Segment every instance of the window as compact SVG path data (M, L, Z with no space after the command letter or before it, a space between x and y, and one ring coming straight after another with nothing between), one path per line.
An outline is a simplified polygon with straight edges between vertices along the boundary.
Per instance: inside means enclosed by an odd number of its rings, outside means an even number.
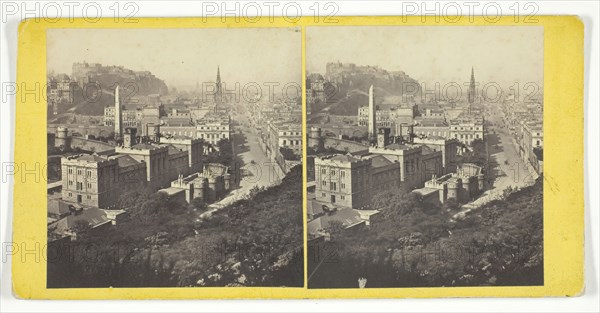
M345 196L343 195L340 196L341 200L345 200Z
M327 196L326 193L322 193L322 197L326 197Z
M345 188L345 183L341 183L341 190L344 190Z
M91 183L87 183L87 188L90 189L92 188L92 184Z
M331 175L335 175L335 170L331 170Z
M340 171L340 176L341 178L345 178L345 171L341 170L343 171Z
M322 169L321 173L324 175L326 174L326 169Z
M337 189L336 183L334 182L330 182L330 189L334 191L338 190Z
M322 186L324 186L324 188L327 184L327 182L326 181L322 181Z

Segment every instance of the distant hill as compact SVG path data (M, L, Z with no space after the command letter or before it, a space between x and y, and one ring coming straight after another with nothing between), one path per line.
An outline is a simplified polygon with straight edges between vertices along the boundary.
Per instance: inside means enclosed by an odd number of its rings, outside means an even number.
M114 105L114 89L117 85L121 86L121 98L123 103L128 107L132 99L141 98L153 94L168 95L168 88L164 81L158 78L148 71L135 71L119 66L105 66L95 63L73 63L73 71L70 78L64 74L49 78L63 81L67 79L71 81L73 85L73 102L69 103L64 101L59 104L59 113L72 112L85 115L103 115L104 109L107 105Z
M96 63L82 63L74 63L72 67L72 80L76 81L81 88L88 83L98 82L103 89L108 89L113 90L117 83L122 87L128 86L135 96L143 96L151 94L157 94L166 95L168 92L168 88L164 81L158 78L149 71L136 71L128 69L122 66L106 66Z
M400 96L414 90L420 90L419 82L402 71L388 71L379 67L373 66L360 66L350 63L328 63L325 75L318 76L313 73L313 81L317 77L323 77L327 98L327 103L320 103L315 107L310 108L314 111L327 110L330 114L341 115L357 115L359 107L368 103L368 90L371 85L375 86L376 98L376 103L381 102L381 97L394 96Z

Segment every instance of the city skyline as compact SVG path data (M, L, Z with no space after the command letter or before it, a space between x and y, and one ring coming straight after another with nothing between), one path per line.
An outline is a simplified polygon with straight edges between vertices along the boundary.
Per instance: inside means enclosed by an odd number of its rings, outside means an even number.
M104 252L128 237L127 262L102 256L93 266L81 258L47 260L46 288L157 287L303 286L302 163L302 107L292 90L300 91L302 72L301 34L297 28L206 29L53 29L48 31L47 50L47 160L48 164L47 223L48 244L62 255L64 241L80 247L92 244ZM206 256L199 262L198 255L233 246L248 247L247 254L223 258ZM155 262L145 262L147 254L167 261L169 269ZM91 83L108 90L92 91L86 88ZM68 74L67 79L55 74Z
M47 31L47 64L48 72L71 74L73 62L99 63L106 66L121 66L136 71L149 71L168 85L183 89L194 88L197 83L214 82L217 66L225 83L238 82L242 85L254 82L259 84L276 82L282 86L288 83L301 84L301 65L297 61L301 56L301 33L294 28L269 28L249 29L56 29L52 29ZM269 53L264 53L262 44L266 44L267 40L279 44L270 46ZM113 48L107 51L106 45L109 41Z
M381 26L377 27L307 27L307 65L311 75L307 79L307 159L313 159L307 163L307 286L314 289L479 286L538 286L544 284L543 241L543 167L544 157L543 104L540 100L541 87L532 93L529 82L541 82L543 78L543 28L479 27L400 27ZM520 261L512 259L516 252L501 252L493 256L486 254L454 258L411 257L412 251L434 250L438 247L461 246L468 242L475 245L509 247L513 241L528 242L528 252L519 249ZM335 251L338 262L328 264L320 251ZM451 84L461 89L458 97L446 87ZM414 94L403 86L421 84ZM514 96L498 97L497 91L510 95L514 91ZM525 93L531 100L522 102Z
M359 27L348 26L344 27L307 27L307 71L324 74L326 64L330 62L354 63L358 65L378 66L389 71L403 71L420 82L445 84L449 82L469 83L471 68L475 68L477 81L481 83L495 82L505 87L532 82L543 86L543 58L540 58L539 51L543 51L543 27L467 26L437 27L433 26L398 27L393 26ZM322 49L322 42L327 42L327 49ZM398 44L379 44L383 42L397 42Z

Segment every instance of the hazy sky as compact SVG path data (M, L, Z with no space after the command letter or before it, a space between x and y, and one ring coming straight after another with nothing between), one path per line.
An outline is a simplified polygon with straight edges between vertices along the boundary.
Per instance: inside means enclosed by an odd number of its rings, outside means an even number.
M278 82L282 85L290 82L299 84L302 79L301 54L301 33L299 29L285 28L205 29L51 29L47 31L47 62L49 71L71 74L72 63L77 62L100 63L104 65L120 65L133 70L147 70L166 82L168 86L195 86L197 82L214 82L219 64L223 82L239 81L242 85L249 82Z
M383 26L379 27L307 27L307 71L325 73L325 66L327 62L337 61L355 63L359 65L378 65L387 70L402 70L418 81L447 83L452 81L461 83L469 81L472 66L474 67L476 80L480 82L497 82L503 86L510 85L517 81L521 83L530 82L543 83L543 27L523 26L492 26L488 27L480 26Z

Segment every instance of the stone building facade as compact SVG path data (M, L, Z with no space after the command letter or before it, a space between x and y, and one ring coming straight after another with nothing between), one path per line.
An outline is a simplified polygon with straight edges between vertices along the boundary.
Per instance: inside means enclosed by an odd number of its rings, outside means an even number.
M62 196L65 201L91 207L108 208L115 206L120 196L134 190L147 190L152 192L169 185L181 175L188 175L194 171L202 168L202 157L203 149L201 140L189 139L166 140L162 143L137 143L135 129L127 128L123 136L123 145L102 153L86 154L65 157L61 158L62 180Z

